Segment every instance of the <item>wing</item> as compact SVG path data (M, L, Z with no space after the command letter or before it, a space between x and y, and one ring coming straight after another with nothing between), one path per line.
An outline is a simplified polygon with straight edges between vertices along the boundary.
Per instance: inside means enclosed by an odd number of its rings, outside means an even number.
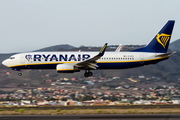
M75 67L87 69L95 69L99 66L96 65L96 61L104 55L107 45L107 42L101 49L99 53L100 54L98 54L95 56L82 62L80 62L74 65Z

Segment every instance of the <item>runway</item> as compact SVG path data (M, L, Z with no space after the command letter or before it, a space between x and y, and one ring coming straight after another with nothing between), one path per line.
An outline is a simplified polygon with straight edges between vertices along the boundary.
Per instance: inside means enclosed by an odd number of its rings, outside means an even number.
M105 114L88 114L84 115L2 115L0 116L0 120L158 120L179 120L180 118L180 114L117 114L109 114L111 115Z

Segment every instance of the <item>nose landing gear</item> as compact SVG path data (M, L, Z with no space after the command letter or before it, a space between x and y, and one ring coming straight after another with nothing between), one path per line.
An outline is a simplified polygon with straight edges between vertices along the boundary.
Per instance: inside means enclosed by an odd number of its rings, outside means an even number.
M11 70L19 71L21 73L18 73L18 76L22 76L21 70L19 69L14 68Z
M18 73L18 76L22 76L22 73Z

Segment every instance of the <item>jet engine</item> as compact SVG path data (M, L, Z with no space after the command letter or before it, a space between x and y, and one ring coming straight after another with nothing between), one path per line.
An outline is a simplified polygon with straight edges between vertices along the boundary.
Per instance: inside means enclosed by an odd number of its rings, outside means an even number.
M60 73L71 73L78 72L81 71L77 68L73 66L75 65L67 64L58 64L56 67L57 72Z

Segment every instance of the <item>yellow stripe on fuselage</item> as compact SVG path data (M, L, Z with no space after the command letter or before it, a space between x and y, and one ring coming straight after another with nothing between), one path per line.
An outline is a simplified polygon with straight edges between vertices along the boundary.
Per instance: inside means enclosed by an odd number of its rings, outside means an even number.
M57 71L75 71L72 69L57 69Z

